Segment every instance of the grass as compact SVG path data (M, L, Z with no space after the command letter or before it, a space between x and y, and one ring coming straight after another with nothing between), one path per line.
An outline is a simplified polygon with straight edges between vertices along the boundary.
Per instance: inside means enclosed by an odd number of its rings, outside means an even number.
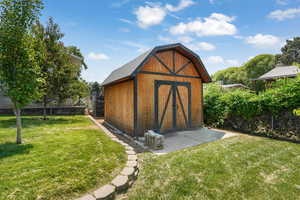
M90 190L107 183L117 174L125 164L126 156L124 148L117 143L112 141L102 132L87 118L83 116L64 116L60 117L56 116L44 121L37 117L23 117L23 145L15 145L15 121L14 117L0 117L0 198L5 200L16 199L21 200L26 199L71 199Z
M129 199L137 200L158 200L162 199L166 200L205 199L275 199L290 200L300 199L300 145L292 143L279 141L260 137L239 136L206 144L161 156L157 156L148 153L141 156L142 162L142 167L137 181L128 194Z

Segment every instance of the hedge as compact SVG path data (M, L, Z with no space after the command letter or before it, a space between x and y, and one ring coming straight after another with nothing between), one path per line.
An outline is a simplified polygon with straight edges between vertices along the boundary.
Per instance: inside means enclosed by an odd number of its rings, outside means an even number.
M256 95L253 91L236 89L234 90L223 90L219 85L214 83L206 85L204 92L204 107L205 123L210 126L221 126L225 120L234 116L241 117L246 120L263 115L268 114L276 116L285 111L290 111L292 112L296 109L300 108L300 75L296 79L284 79L278 80L271 85L270 88Z

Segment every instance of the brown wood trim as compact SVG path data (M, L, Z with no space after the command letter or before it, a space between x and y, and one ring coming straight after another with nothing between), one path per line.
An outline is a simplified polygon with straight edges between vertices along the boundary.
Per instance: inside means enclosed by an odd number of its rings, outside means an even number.
M176 74L183 70L185 68L191 63L193 62L189 60L190 61L180 67L180 69L175 72Z
M174 74L175 73L171 74L159 72L143 71L138 72L141 73L146 74L157 75L161 75L170 76L179 77L192 78L201 79L201 77L199 76L192 76L188 75Z
M166 69L172 74L174 74L174 72L161 60L155 53L154 56Z
M172 57L173 61L173 72L175 72L176 65L175 58L176 53L174 49L172 52L173 53Z
M168 95L166 104L164 108L163 112L159 125L159 129L160 129L164 120L164 117L166 113L168 105L169 105L170 98L172 91L172 86L170 86L170 90Z
M181 110L182 110L185 121L187 127L189 127L189 125L186 114L184 108L181 97L179 92L178 87L176 87L176 91L178 95L179 103L180 101Z
M137 93L138 89L137 87L138 87L137 75L134 79L134 83L133 90L134 90L133 95L133 105L134 105L133 107L134 111L133 109L134 115L134 125L133 136L135 137L137 135L138 125L138 118L137 120L138 116L138 97Z

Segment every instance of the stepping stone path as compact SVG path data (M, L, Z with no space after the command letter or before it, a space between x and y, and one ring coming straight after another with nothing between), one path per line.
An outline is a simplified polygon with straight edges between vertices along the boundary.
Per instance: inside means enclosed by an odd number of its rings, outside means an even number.
M115 193L116 187L112 185L108 184L109 185L106 185L102 187L94 192L94 197L95 195L96 200L109 200L114 199L115 195Z
M96 121L93 117L89 116L90 119L100 128L114 141L119 143L125 147L127 155L128 156L126 165L120 173L120 174L113 179L110 184L105 185L99 188L95 191L91 193L85 195L80 198L76 199L79 200L114 200L116 195L125 191L132 185L134 181L137 177L139 171L138 167L138 163L137 161L138 159L136 153L133 148L126 143L119 139L114 135L107 129L102 125Z
M128 187L128 185L129 181L128 176L122 175L117 176L114 180L113 178L113 181L111 183L116 187L117 191L117 192L121 192L127 189Z

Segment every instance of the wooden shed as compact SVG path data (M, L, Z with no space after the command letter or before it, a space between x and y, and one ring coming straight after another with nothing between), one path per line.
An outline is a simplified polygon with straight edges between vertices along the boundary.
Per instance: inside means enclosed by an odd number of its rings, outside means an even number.
M105 121L110 124L132 136L142 136L148 130L154 130L162 134L170 131L183 130L199 127L203 124L203 83L211 82L211 79L204 66L199 56L181 44L177 43L168 45L154 47L123 66L113 71L102 84L104 87L105 111Z

